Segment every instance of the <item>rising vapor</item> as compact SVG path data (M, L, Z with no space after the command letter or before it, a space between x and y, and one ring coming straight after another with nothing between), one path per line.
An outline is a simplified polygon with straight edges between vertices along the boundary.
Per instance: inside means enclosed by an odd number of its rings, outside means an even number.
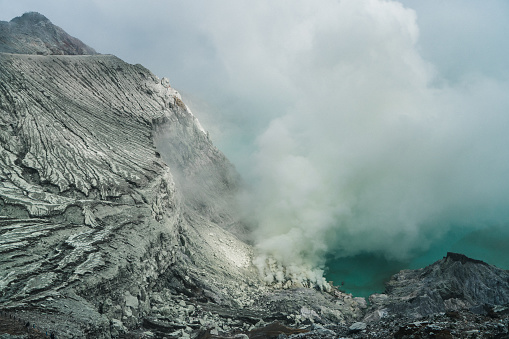
M404 260L423 250L453 228L476 229L508 222L509 156L504 150L509 143L505 127L509 124L507 83L477 75L451 85L419 54L416 14L397 2L373 0L331 2L322 10L302 1L293 13L283 16L287 35L279 38L283 43L279 48L268 33L251 57L270 58L267 83L289 103L256 139L257 150L251 160L252 191L246 205L257 223L256 236L260 254L257 263L268 282L307 281L320 283L325 255L349 256L367 252L381 253L390 259ZM253 27L249 33L263 35L267 28ZM297 11L306 8L306 14ZM262 9L260 15L269 15Z

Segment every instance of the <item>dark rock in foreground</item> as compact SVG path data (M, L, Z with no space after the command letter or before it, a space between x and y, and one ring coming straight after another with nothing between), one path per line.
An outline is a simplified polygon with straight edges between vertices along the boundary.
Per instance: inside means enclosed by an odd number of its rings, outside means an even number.
M325 324L325 329L335 334L325 334L323 328L313 329L298 338L335 338L339 337L362 338L509 338L509 271L503 270L479 260L473 259L457 253L447 253L447 256L431 265L417 270L404 270L393 276L387 284L386 294L373 294L369 299L371 304L361 322L342 324Z
M386 294L370 296L370 300L373 306L371 312L367 317L368 320L375 320L385 314L393 314L419 318L433 314L444 312L469 310L475 313L486 314L485 307L491 307L495 305L504 305L509 303L509 272L487 264L481 261L469 258L461 254L448 253L446 257L425 268L417 270L404 270L393 276L386 285Z
M399 339L422 338L440 338L444 339L463 338L509 338L509 315L504 312L497 313L496 311L490 315L483 315L475 314L469 311L454 311L456 312L437 313L423 317L418 320L400 315L389 315L378 321L366 323L366 329L357 333L353 333L344 327L340 326L335 327L331 327L339 337L352 338L395 338ZM495 307L490 310L500 310L502 309L509 310L505 307ZM318 336L314 338L322 338Z

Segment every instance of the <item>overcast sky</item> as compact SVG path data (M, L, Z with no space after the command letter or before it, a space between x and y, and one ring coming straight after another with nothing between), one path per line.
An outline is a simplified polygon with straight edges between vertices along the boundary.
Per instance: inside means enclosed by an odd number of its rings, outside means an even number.
M141 63L160 77L167 76L220 147L255 188L246 200L256 221L260 223L260 249L282 261L309 260L312 265L321 264L325 252L349 255L366 251L379 251L392 258L403 258L426 248L441 235L454 228L473 229L496 226L506 229L509 219L509 132L509 55L509 2L502 0L406 0L401 2L378 0L261 0L257 1L87 0L0 0L0 20L7 21L27 11L38 11L66 31L102 53L112 53L130 63ZM281 243L293 244L282 249Z

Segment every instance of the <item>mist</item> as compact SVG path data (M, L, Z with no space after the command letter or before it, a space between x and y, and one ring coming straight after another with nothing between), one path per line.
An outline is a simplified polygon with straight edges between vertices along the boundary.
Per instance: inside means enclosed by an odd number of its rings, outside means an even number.
M504 1L451 1L323 0L319 5L309 0L288 1L200 1L188 6L176 1L125 1L121 9L115 1L72 1L0 0L4 21L31 9L39 12L101 53L112 53L129 62L143 64L159 76L167 76L215 142L234 164L247 184L239 199L246 220L255 226L254 239L258 252L256 263L268 283L306 282L321 284L329 261L357 256L404 263L442 250L470 249L472 254L500 253L504 248L496 241L498 235L508 238L509 206L509 135L506 130L509 125L508 4ZM463 247L454 244L464 238Z
M250 160L251 190L247 205L252 217L259 225L255 232L260 253L257 263L268 282L309 280L318 283L328 254L338 259L373 252L389 260L406 261L426 251L436 242L457 229L466 233L493 226L508 225L509 157L504 150L509 144L506 128L508 122L508 82L474 72L450 81L419 53L419 30L416 13L396 2L380 1L343 1L330 3L324 8L307 7L304 20L294 13L295 23L283 15L287 34L282 47L272 43L270 31L257 47L263 51L249 57L270 59L260 74L271 73L269 85L275 93L282 94L287 104L256 138L256 149Z

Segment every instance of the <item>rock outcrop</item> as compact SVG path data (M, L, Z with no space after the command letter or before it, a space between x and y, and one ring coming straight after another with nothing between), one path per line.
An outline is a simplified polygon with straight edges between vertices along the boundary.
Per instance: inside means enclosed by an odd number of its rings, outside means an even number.
M1 53L0 59L0 302L4 309L23 310L27 318L48 314L58 320L60 335L102 337L140 325L144 318L172 301L172 293L192 296L204 302L209 300L222 304L242 305L245 301L239 287L246 290L258 280L250 264L251 248L221 227L231 227L234 217L224 206L235 191L238 179L232 166L214 146L174 89L140 65L130 65L111 55L43 55ZM40 15L31 13L8 23L11 31L45 32L37 28L43 24L50 36L29 36L50 49L52 54L67 54L81 51L81 45L64 34ZM207 199L201 196L199 208L184 192L185 180L178 180L165 158L174 166L180 165L184 174L205 192L218 191L217 195ZM179 137L162 139L173 152L158 150L154 143L159 128L168 126ZM15 36L4 39L3 51L14 45L16 53L39 52L9 43ZM213 173L222 180L208 182L196 173Z
M447 253L446 257L424 268L416 270L404 270L394 275L386 285L385 294L374 294L369 297L369 305L364 311L363 318L357 321L351 320L340 324L328 322L313 324L306 333L292 336L295 338L336 338L340 337L357 338L492 338L509 338L509 271L500 269L458 253Z
M509 272L457 253L447 253L446 257L425 268L417 270L404 270L394 275L386 285L385 294L375 294L369 297L370 305L366 309L362 320L337 324L327 323L323 326L315 323L305 334L289 336L289 338L395 338L399 339L418 338L509 338Z
M40 14L35 12L29 12L8 22L0 21L0 35L2 39L0 42L0 52L23 54L40 54L45 55L54 54L77 55L90 55L97 54L94 49L86 45L78 39L71 36L59 27L52 24L47 18Z
M448 252L447 256L431 265L418 270L404 270L393 276L386 285L386 293L381 295L372 295L370 299L372 306L373 312L368 315L367 320L376 319L384 315L397 315L416 318L416 319L443 312L463 311L468 310L474 313L486 314L490 307L509 304L509 271L500 269L481 261L469 258L461 254Z

